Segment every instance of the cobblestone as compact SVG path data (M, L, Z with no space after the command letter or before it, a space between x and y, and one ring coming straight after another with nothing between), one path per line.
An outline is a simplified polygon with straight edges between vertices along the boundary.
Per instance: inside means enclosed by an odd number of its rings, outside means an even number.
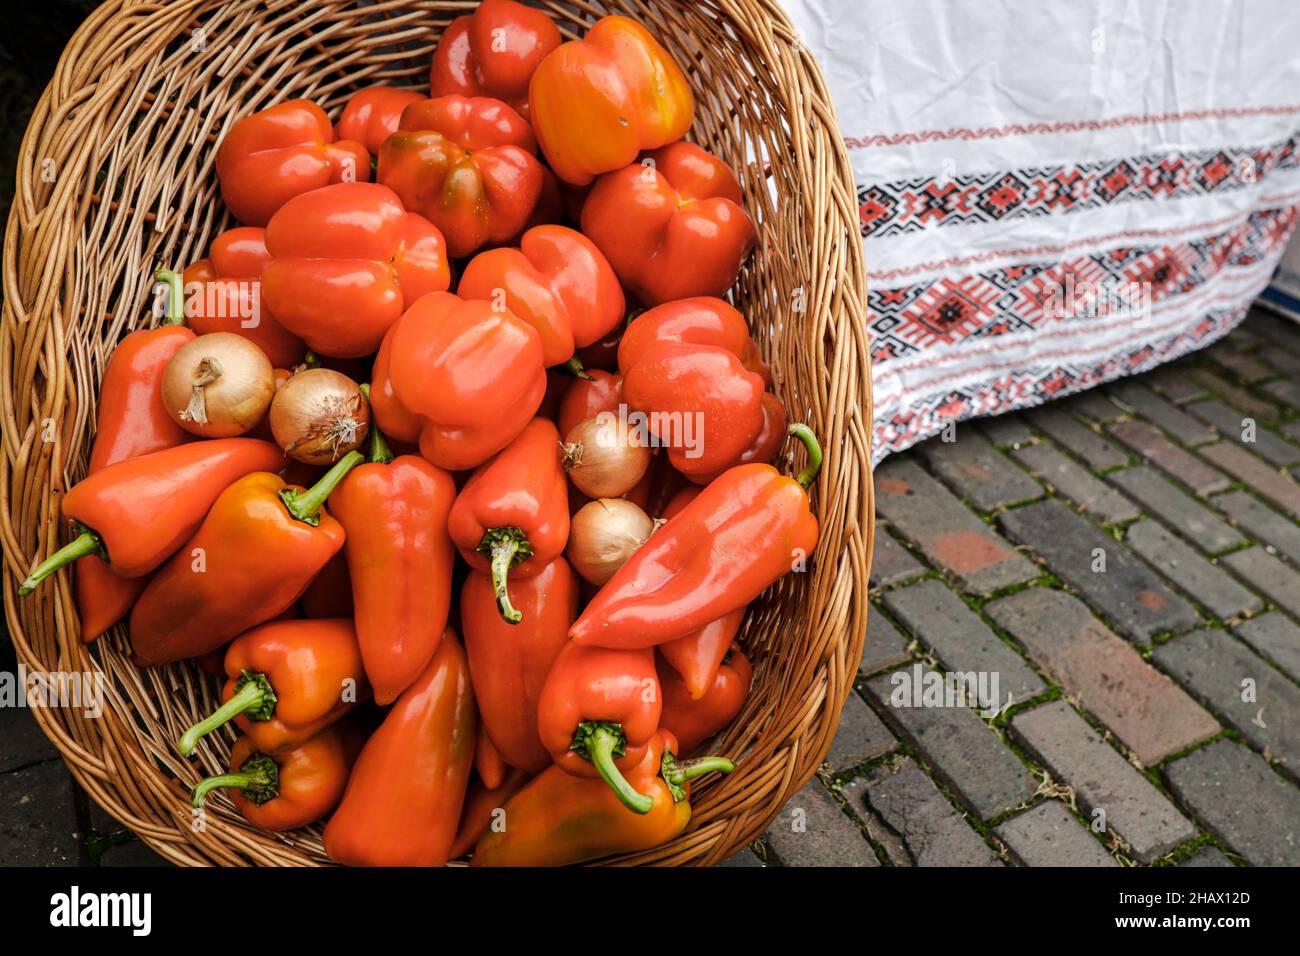
M859 673L865 676L896 665L909 659L908 640L880 610L873 606L868 615L867 630L862 657L859 664Z
M1047 800L1037 806L1006 821L994 830L995 834L1005 842L1013 857L1024 866L1043 866L1089 867L1093 866L1114 867L1120 865L1092 835L1074 818L1059 800Z
M1027 444L1034 440L1034 434L1020 414L1011 413L990 418L978 419L977 424L980 431L997 447L1014 447Z
M1141 381L1133 379L1122 379L1108 386L1110 394L1128 408L1162 429L1179 442L1189 445L1203 444L1215 440L1215 433L1202 422L1198 421L1174 405L1157 395Z
M879 867L880 863L870 845L852 821L839 807L815 778L792 797L766 833L766 843L783 865L801 867L820 866Z
M1215 398L1187 405L1188 411L1214 427L1225 440L1237 443L1261 456L1276 466L1285 466L1300 461L1300 446L1292 444L1258 422L1251 424L1253 420Z
M898 743L881 720L856 693L849 693L841 713L840 722L826 759L833 775L842 773L887 753Z
M1202 368L1192 372L1199 382L1251 417L1272 421L1278 417L1278 409L1274 404L1258 397L1251 391L1226 380L1215 372Z
M1295 679L1300 681L1300 627L1279 612L1273 611L1234 625L1233 631L1258 652L1272 660Z
M1107 523L1128 521L1140 515L1138 507L1121 493L1108 485L1051 445L1046 442L1017 449L1011 454L1038 478L1045 481L1088 513Z
M1219 618L1228 619L1263 607L1263 599L1244 587L1228 574L1201 557L1156 521L1144 519L1129 526L1124 534L1126 543L1160 573Z
M1260 494L1272 501L1293 517L1300 517L1300 485L1288 474L1275 470L1264 461L1246 451L1238 445L1222 441L1201 449L1200 453L1209 460L1253 488Z
M1228 477L1187 451L1175 445L1149 425L1135 421L1124 421L1109 426L1109 432L1140 455L1198 494L1203 495L1226 489L1232 483Z
M1206 507L1187 495L1147 465L1139 465L1111 473L1106 480L1121 488L1151 513L1179 532L1204 552L1214 554L1242 544L1246 539Z
M1230 568L1268 598L1293 615L1300 616L1300 573L1266 552L1263 548L1257 546L1241 551L1234 552L1221 559L1221 563Z
M873 548L873 557L869 583L870 588L885 587L920 576L926 569L908 552L906 548L890 535L881 525L876 531Z
M953 442L945 442L939 437L918 445L915 452L926 461L934 472L961 497L980 511L992 511L1000 507L1041 497L1044 491L1040 485L1012 464L987 441L969 428L958 429Z
M1233 491L1212 498L1214 505L1256 539L1272 545L1292 560L1300 563L1300 526L1289 520L1245 491Z
M1031 423L1065 448L1077 455L1093 469L1105 469L1128 463L1128 456L1100 434L1087 427L1072 416L1059 408L1049 405L1034 410L1029 416ZM1114 410L1117 419L1122 413L1118 407L1098 396L1099 400Z

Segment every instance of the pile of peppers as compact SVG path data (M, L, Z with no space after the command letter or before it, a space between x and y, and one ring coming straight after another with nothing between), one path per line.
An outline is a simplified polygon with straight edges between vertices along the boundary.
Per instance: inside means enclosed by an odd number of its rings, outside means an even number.
M333 122L318 103L285 101L239 120L218 144L215 165L224 207L239 224L216 237L206 258L156 270L165 314L119 342L103 374L87 477L59 497L68 542L32 569L20 594L70 570L85 642L123 622L138 667L194 660L224 679L219 703L175 742L180 755L195 761L192 805L270 831L324 822L323 847L332 860L355 866L438 866L467 855L473 866L563 865L655 847L685 830L693 780L731 771L740 755L698 754L746 709L753 673L741 628L746 608L782 576L809 567L819 536L809 497L822 457L810 428L789 420L744 314L728 301L757 236L735 171L687 140L695 105L683 70L642 24L610 15L568 43L545 12L508 0L489 0L448 26L433 56L428 92L375 86L355 92ZM282 441L275 404L228 437L202 438L168 402L163 382L174 359L217 336L246 340L275 370L276 396L322 372L359 390L327 461L306 458ZM589 425L612 421L636 471L596 501L581 490L602 479ZM596 556L577 546L595 509L637 516L645 530ZM196 759L220 738L231 744L224 772L204 775Z

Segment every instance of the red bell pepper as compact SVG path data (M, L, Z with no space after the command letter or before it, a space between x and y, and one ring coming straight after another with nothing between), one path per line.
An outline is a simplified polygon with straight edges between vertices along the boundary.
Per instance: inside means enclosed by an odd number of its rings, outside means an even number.
M409 306L426 293L446 291L451 285L446 246L440 231L423 217L406 212L394 192L379 184L347 183L325 187L289 200L272 218L266 230L266 245L273 258L262 271L263 300L284 328L302 337L314 353L353 359L375 353L386 331Z
M758 433L748 446L727 467L753 463L771 463L786 437L789 423L785 407L773 393L765 392L761 398L762 425ZM707 485L726 470L725 467L709 474L692 474L689 480L702 485Z
M616 413L619 405L622 401L622 375L596 369L587 371L586 377L574 380L565 392L560 404L556 420L559 434L566 435L578 424L603 412Z
M648 648L630 650L586 647L570 642L559 651L542 688L538 706L538 732L542 743L563 770L577 776L602 778L628 808L639 814L650 811L652 798L635 790L622 773L640 763L659 723L662 699L652 651Z
M446 292L420 298L394 325L386 337L376 363L372 395L375 420L385 433L407 443L418 439L421 454L432 463L451 472L474 468L512 442L533 418L547 388L541 343L535 329L508 311L495 311L483 301L466 301Z
M724 300L715 297L699 296L663 304L641 312L630 321L618 345L618 365L623 374L652 346L665 342L720 347L736 355L745 369L759 375L768 386L772 380L770 371L762 360L741 313Z
M538 708L541 692L555 658L567 643L567 630L577 616L578 594L576 577L565 559L556 558L532 577L510 582L511 600L523 614L525 620L517 625L505 622L497 611L492 583L486 575L475 571L467 576L461 592L460 614L473 684L483 725L497 751L508 764L534 773L546 767L551 758L538 733Z
M658 645L657 650L664 661L675 670L687 692L693 698L702 698L714 683L718 670L727 654L743 619L745 608L740 608L686 636ZM665 676L660 670L661 679Z
M308 349L303 340L283 327L261 300L261 271L271 259L265 240L266 230L260 227L236 227L217 236L212 242L208 258L197 261L185 269L184 280L187 292L186 319L197 333L230 332L248 339L260 348L274 367L288 369L302 362Z
M397 129L403 111L407 106L425 99L423 95L412 90L389 87L380 85L361 89L349 99L336 125L337 134L340 138L360 142L371 156L376 156L383 141Z
M529 87L531 118L543 153L557 176L568 184L584 185L599 175L631 164L642 150L658 148L681 138L690 129L695 103L684 75L671 56L641 24L622 16L606 16L595 24L582 40L567 42L548 55L536 69Z
M370 461L353 470L331 497L331 512L346 531L345 549L350 573L360 651L378 703L387 705L424 672L446 627L450 605L454 552L448 532L448 516L457 492L450 474L413 454L394 457L378 429L372 429Z
M687 754L732 722L739 713L748 697L752 681L752 666L737 644L730 644L724 658L703 694L696 694L688 688L682 676L672 667L660 667L660 678L664 698L660 727L678 737L682 753Z
M462 149L473 152L496 146L512 145L535 155L537 147L535 136L527 120L505 102L491 97L469 97L458 95L447 95L419 101L408 106L400 117L398 129L404 131L432 131L440 133Z
M561 466L560 437L554 425L543 418L534 418L508 447L476 470L454 501L448 521L449 534L464 558L477 571L489 573L502 618L517 624L521 613L512 606L507 590L507 578L524 579L539 573L564 552L570 526L565 472Z
M805 490L821 467L821 449L806 425L792 425L789 430L807 446L808 464L797 478L784 477L768 464L750 464L732 468L710 484L627 560L594 598L570 630L570 638L579 645L619 648L645 648L685 636L748 604L768 586L809 559L818 540L818 526Z
M733 172L724 163L693 144L681 141L647 154L642 160L598 178L582 209L582 229L604 253L628 292L649 306L694 296L720 296L734 283L755 242L754 225L742 206L741 188Z
M369 155L362 143L346 140L335 142L334 130L324 111L315 103L301 99L279 103L239 120L221 141L216 154L216 169L224 202L236 220L246 225L264 226L279 208L292 198L331 183L366 181L369 177Z
M574 349L597 342L621 323L625 307L623 292L607 261L587 238L573 230L557 225L540 225L529 230L521 237L519 249L501 248L481 252L466 265L457 290L461 298L486 300L509 310L537 329L542 342L546 366L574 362Z
M441 866L446 862L455 839L473 762L477 723L465 652L451 630L442 636L436 654L423 675L398 698L357 759L343 799L324 831L324 849L334 861L353 866Z
M529 82L538 64L563 41L553 21L542 11L511 0L484 0L471 15L455 18L444 31L433 57L430 75L430 94L435 97L451 94L470 96L486 95L505 101L524 116L528 116L528 92Z
M274 754L300 746L370 696L353 623L348 619L276 621L258 626L235 639L226 650L223 666L227 679L222 692L223 704L210 715L187 729L176 745L183 756L191 755L202 737L233 720L261 753Z

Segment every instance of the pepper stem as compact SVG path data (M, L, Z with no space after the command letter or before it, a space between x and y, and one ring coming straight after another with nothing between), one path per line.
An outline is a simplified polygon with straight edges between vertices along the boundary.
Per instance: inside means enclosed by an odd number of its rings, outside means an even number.
M727 758L718 756L708 756L678 763L668 776L671 783L680 784L712 772L729 773L735 769L733 761Z
M575 355L564 363L564 367L572 374L576 377L583 380L592 381L593 377L586 371L580 359Z
M370 442L367 460L372 463L387 464L393 461L394 455L384 436L373 419L372 412L370 426ZM360 389L367 402L370 403L371 385L367 383L361 385Z
M192 807L201 808L204 804L207 794L215 788L239 788L244 797L259 806L278 795L279 772L275 762L263 754L255 754L244 762L239 771L205 778L193 788L191 803Z
M487 529L477 550L490 558L493 589L500 614L508 623L517 624L522 620L522 613L515 609L510 601L507 588L509 570L533 554L533 549L522 529L512 527Z
M45 579L61 568L91 554L97 554L106 559L107 555L100 537L92 530L79 525L73 525L82 529L78 536L37 565L19 587L18 593L21 597L29 594Z
M154 277L156 282L165 282L168 286L167 308L164 318L164 324L183 325L184 315L184 296L182 278L172 270L163 268L156 271Z
M648 813L653 807L653 798L634 789L616 765L615 758L625 751L625 735L619 725L602 722L588 722L579 725L575 733L572 749L593 764L603 780L609 785L621 802L631 810L639 814Z
M269 719L273 713L278 699L268 678L263 674L244 670L236 685L235 692L230 699L209 715L187 729L178 742L177 747L182 757L192 755L200 738L222 726L240 714L247 714L252 721L263 721Z
M298 491L292 488L281 489L279 494L287 509L293 517L315 527L319 522L319 513L331 493L353 468L365 460L365 456L361 452L354 450L349 452L333 466L311 488L304 491Z
M823 455L821 447L812 429L805 424L795 423L788 426L787 435L797 437L804 445L807 451L808 463L795 479L802 488L808 488L820 470L823 460Z

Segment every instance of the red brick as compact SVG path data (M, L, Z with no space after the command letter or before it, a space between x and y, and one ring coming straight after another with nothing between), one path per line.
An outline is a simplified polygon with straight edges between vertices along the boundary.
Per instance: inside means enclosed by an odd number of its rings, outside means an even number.
M1232 474L1295 517L1300 517L1300 486L1289 474L1275 470L1261 459L1251 454L1236 444L1222 441L1199 450L1202 456Z
M1175 445L1149 425L1134 420L1109 425L1109 431L1136 452L1199 494L1204 495L1227 488L1231 483L1227 477L1189 452Z

